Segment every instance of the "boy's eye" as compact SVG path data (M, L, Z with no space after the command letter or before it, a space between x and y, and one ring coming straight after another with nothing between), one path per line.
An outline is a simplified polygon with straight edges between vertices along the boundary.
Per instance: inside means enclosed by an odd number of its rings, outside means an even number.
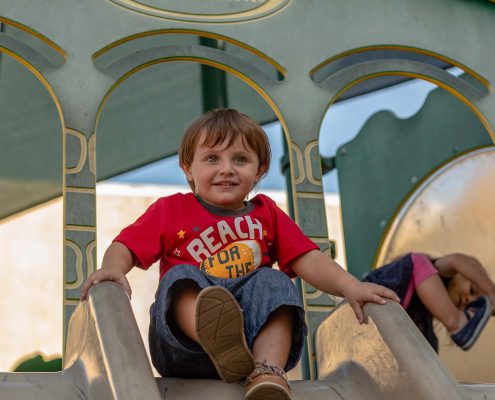
M212 155L210 156L208 156L207 159L208 162L215 162L217 161L217 157Z
M245 162L246 161L246 157L242 156L236 156L234 159L234 160L236 163L241 164Z

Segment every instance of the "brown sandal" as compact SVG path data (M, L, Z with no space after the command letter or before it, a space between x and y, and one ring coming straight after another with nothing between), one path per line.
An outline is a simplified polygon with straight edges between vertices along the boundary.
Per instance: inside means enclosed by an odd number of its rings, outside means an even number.
M247 345L244 333L244 324L242 312L233 295L223 287L214 286L202 289L198 296L196 306L196 332L199 343L212 360L221 379L230 383L242 380L253 371L254 365L253 357Z
M256 362L254 371L246 378L246 391L245 400L290 400L291 394L286 372L277 366L269 365L265 362Z

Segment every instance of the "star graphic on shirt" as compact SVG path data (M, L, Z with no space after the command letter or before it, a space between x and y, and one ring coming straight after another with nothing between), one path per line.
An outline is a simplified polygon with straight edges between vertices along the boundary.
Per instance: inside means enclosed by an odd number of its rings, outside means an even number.
M263 236L267 236L267 231L265 230L263 230Z
M176 255L178 257L180 257L181 253L179 249L177 248L176 247L174 251L174 255Z
M178 233L177 231L177 234L179 238L180 239L184 239L186 233L185 231L181 229Z

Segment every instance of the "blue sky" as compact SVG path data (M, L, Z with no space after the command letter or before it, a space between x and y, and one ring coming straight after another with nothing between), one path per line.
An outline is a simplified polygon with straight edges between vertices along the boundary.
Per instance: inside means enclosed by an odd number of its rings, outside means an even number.
M404 119L409 118L416 114L422 106L429 92L437 86L423 80L413 80L395 86L334 104L327 112L323 121L320 134L320 150L323 156L333 156L339 146L354 138L367 120L375 113L382 110L390 110L400 118ZM174 156L148 165L110 179L112 182L187 185L186 180L178 165L178 157ZM272 162L269 172L260 185L260 189L285 189L285 182L280 170L280 160L283 154L282 130L280 123L276 122L263 126L269 138L272 150ZM336 172L334 171L324 176L323 181L325 192L338 192L338 184Z

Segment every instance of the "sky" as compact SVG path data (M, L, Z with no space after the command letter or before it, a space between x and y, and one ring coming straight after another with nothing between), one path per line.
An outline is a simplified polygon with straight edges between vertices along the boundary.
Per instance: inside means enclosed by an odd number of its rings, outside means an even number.
M410 118L418 112L424 103L427 96L437 86L422 80L413 80L334 104L327 111L320 130L320 151L322 155L327 157L335 155L339 146L353 139L368 119L378 111L389 110L402 119ZM112 178L112 182L161 184L166 185L188 185L184 176L178 165L178 156L173 156ZM261 182L260 189L285 190L285 181L280 169L280 160L283 154L282 128L277 121L263 126L269 138L272 151L272 161L269 172ZM334 193L338 191L338 183L336 171L332 171L323 177L324 192ZM450 70L454 75L462 71Z

